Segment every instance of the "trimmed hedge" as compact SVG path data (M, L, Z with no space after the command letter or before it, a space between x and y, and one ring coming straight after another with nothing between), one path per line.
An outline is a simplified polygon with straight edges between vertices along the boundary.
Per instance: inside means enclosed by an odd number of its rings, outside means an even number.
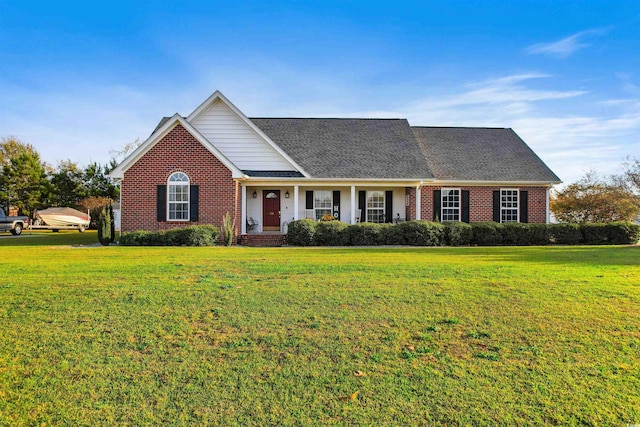
M450 246L465 246L470 245L473 235L472 225L462 222L444 222L445 230L445 245Z
M362 223L350 225L337 221L319 222L307 219L290 222L287 236L288 244L298 246L360 246L383 245L438 246L444 245L453 246L475 245L482 246L510 245L514 246L559 244L564 245L591 244L632 244L637 242L640 235L640 225L626 222L618 222L599 224L541 224L480 222L469 224L457 222L448 222L444 223L424 221L412 221L395 224Z
M182 228L175 228L154 233L147 231L138 231L123 234L118 243L123 246L212 246L216 243L219 233L217 227L210 225L199 225L197 226L190 226Z
M471 244L481 246L493 246L502 244L503 236L500 231L503 224L492 222L477 222L471 224L472 230L472 235Z
M312 243L317 246L344 246L348 244L348 237L345 231L349 227L346 223L338 221L327 221L323 222L318 222L315 228L315 234L312 239Z
M583 240L581 228L579 224L571 223L565 223L561 224L551 224L548 226L551 237L551 243L562 245L575 245L580 244Z

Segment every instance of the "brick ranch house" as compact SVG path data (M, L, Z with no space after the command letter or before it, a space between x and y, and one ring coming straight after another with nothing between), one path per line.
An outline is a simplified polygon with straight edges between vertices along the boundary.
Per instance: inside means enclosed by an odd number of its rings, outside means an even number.
M155 231L194 224L221 225L223 216L228 212L235 219L236 231L245 241L256 235L278 235L286 233L289 222L303 218L318 219L327 213L346 223L369 222L392 222L417 219L474 222L483 221L544 223L549 221L549 188L561 181L511 128L412 127L406 119L296 118L248 118L217 90L188 116L164 117L149 138L110 173L121 185L121 231L142 230Z

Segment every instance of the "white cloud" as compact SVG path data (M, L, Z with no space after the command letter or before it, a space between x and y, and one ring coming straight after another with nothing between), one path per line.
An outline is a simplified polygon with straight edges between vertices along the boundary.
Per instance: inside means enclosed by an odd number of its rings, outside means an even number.
M538 43L530 46L525 49L525 52L529 54L542 54L565 58L571 55L577 51L591 45L582 40L590 36L603 34L610 29L592 29L590 30L582 31L553 42L543 43Z

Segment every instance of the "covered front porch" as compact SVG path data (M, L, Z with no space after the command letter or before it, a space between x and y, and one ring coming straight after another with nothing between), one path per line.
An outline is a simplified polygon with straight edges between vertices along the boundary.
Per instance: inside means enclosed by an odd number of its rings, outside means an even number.
M420 184L404 182L368 182L350 183L328 182L301 183L265 182L246 182L241 184L241 236L250 235L282 235L287 233L288 226L292 221L305 218L316 220L329 216L348 224L363 222L373 222L377 223L396 222L420 218L419 203L420 192L416 191Z

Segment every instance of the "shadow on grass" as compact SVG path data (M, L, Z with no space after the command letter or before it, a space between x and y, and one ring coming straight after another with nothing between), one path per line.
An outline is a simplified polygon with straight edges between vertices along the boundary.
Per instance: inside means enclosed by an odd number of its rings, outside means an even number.
M58 232L53 232L50 230L41 230L33 231L25 230L20 236L14 236L9 233L0 233L0 247L18 247L41 246L72 245L91 245L98 242L96 230L91 230L81 233L76 230L61 230Z
M439 254L480 259L487 261L503 262L508 261L538 263L546 263L558 265L582 263L592 265L621 265L640 266L640 245L598 246L539 246L535 247L519 246L477 247L395 247L321 248L308 248L308 250L323 250L336 255L347 254L359 251L370 254L425 254L430 252Z

